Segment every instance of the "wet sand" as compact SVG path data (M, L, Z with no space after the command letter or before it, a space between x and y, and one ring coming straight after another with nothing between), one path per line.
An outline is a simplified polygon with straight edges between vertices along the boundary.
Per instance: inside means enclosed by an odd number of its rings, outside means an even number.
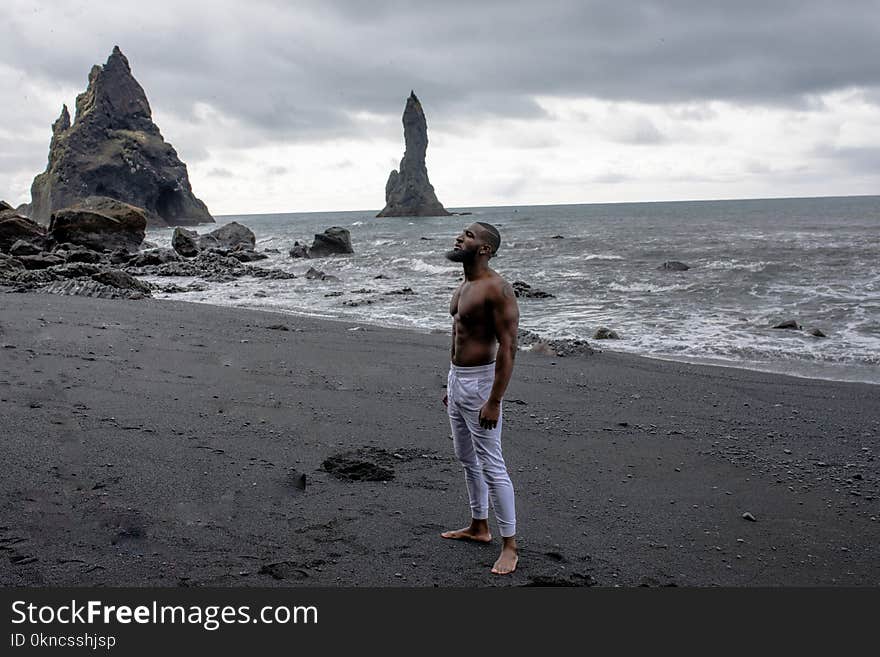
M505 404L505 456L516 488L521 558L517 573L501 578L488 573L500 547L440 540L439 532L463 525L469 516L462 471L454 456L442 397L448 365L449 337L172 301L119 301L35 294L4 294L0 296L0 461L3 473L0 521L0 581L1 585L334 586L678 585L690 586L880 585L880 386L812 380L734 369L675 363L606 352L587 357L557 357L520 352Z

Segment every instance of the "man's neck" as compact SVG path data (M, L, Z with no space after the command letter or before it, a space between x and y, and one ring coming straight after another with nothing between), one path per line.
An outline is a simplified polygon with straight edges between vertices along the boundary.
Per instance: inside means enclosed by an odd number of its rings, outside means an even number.
M483 277L488 273L490 269L488 265L488 261L480 259L472 263L463 263L464 276L466 281L473 281Z

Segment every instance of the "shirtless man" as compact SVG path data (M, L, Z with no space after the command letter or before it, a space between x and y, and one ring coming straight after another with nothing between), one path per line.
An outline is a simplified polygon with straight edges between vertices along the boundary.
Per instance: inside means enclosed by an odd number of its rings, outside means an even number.
M454 248L446 254L447 259L463 264L465 280L453 294L449 312L453 317L451 364L444 403L447 409L453 434L455 453L464 466L471 513L471 524L461 529L442 533L441 537L489 543L492 539L487 518L490 498L503 541L501 554L491 570L495 574L510 574L517 568L518 556L515 535L516 530L514 492L501 452L502 400L511 377L516 353L519 312L512 286L488 266L489 259L497 253L501 236L491 224L477 222L465 228L455 241Z

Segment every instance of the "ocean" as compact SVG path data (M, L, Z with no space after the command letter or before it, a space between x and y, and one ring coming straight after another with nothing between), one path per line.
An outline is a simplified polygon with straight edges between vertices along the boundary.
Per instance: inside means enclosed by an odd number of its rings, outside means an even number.
M497 225L504 241L491 266L510 281L520 280L555 296L547 299L519 299L521 326L549 338L584 338L604 350L827 379L880 383L880 196L822 198L450 208L473 215L436 218L375 218L375 211L218 216L217 226L234 220L249 227L256 234L257 250L279 250L255 265L285 270L298 275L292 280L239 279L230 283L210 283L207 291L154 296L428 331L450 329L449 299L461 276L461 268L443 258L461 228L476 220ZM333 225L349 229L355 254L308 260L290 258L288 252L295 240L310 244L314 235ZM773 330L772 325L787 319L824 331L828 338L815 337L804 331ZM169 247L172 229L148 230L147 240ZM339 282L309 280L303 275L310 266L338 277ZM593 334L600 325L618 332L620 340L592 341ZM692 268L682 272L657 269L668 260L684 262ZM149 278L152 282L187 284L191 279ZM410 287L412 294L388 294ZM199 233L217 227L205 224Z

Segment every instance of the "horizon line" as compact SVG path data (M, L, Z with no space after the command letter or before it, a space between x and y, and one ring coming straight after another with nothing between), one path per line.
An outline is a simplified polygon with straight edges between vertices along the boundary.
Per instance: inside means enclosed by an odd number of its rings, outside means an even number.
M545 203L514 205L488 205L450 206L446 209L450 211L480 209L493 209L531 207L549 207L615 205L640 205L670 203L703 203L745 201L813 200L826 199L861 198L880 198L880 194L855 194L851 195L788 196L770 197L750 197L707 199L676 199L641 201L582 202L564 203ZM249 213L220 213L211 216L220 217L245 216L262 216L284 214L320 214L350 212L359 212L366 213L379 212L381 208L376 209L330 210L296 210ZM411 217L419 219L431 217Z

